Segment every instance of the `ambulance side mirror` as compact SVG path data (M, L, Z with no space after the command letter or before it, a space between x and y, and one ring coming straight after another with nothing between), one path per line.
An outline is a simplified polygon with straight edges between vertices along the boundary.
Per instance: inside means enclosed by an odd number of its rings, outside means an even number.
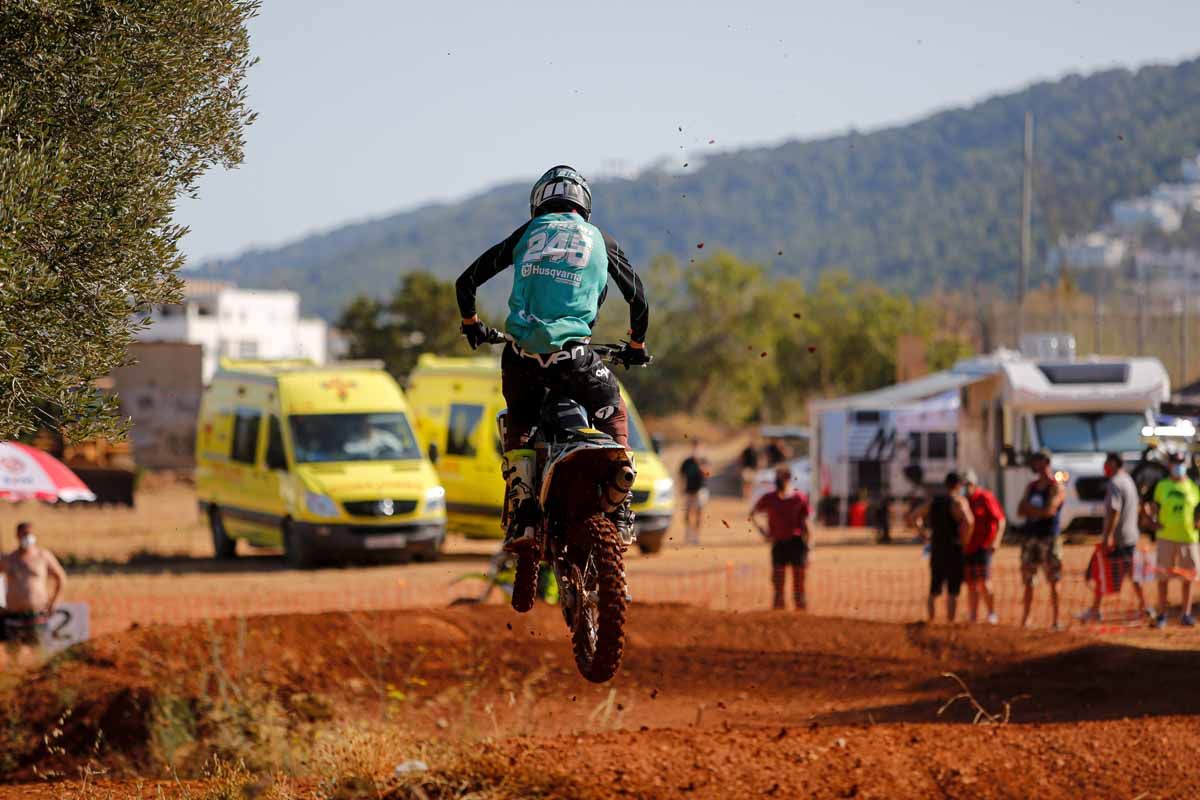
M436 443L431 442L428 447L427 454L430 462L436 465L439 459L440 454Z
M663 438L656 434L651 436L651 442L652 448L655 453L661 453L663 446Z

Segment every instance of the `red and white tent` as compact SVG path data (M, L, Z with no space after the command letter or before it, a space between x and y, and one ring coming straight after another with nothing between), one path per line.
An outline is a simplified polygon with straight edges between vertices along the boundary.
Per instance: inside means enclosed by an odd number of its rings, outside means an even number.
M35 499L50 502L94 501L96 497L75 473L48 453L26 445L13 442L0 442L0 499L14 501Z

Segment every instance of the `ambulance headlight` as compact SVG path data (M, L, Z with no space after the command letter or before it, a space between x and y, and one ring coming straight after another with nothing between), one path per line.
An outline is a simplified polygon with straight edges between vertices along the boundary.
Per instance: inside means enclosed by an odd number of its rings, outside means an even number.
M670 478L663 478L655 481L654 486L654 501L656 505L666 505L671 504L674 500L674 481Z
M332 499L326 495L313 492L307 492L305 496L305 505L308 512L314 516L324 518L331 518L339 516L339 510L337 505Z
M445 510L445 491L443 487L438 486L426 490L424 502L425 511L430 512Z

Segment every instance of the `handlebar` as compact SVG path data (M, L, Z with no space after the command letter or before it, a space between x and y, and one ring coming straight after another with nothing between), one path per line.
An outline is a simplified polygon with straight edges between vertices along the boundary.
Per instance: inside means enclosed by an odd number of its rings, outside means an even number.
M626 351L624 344L590 344L589 346L604 362L624 366L628 369L634 366L645 367L654 361L651 355L645 364L631 365L622 356ZM485 341L486 344L504 344L510 341L507 335L496 329L491 329Z

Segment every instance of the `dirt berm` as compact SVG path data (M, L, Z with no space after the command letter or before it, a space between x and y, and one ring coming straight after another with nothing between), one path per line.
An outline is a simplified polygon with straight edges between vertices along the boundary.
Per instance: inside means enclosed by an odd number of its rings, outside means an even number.
M684 607L636 605L631 611L626 660L617 679L600 687L576 676L562 619L554 608L519 616L504 607L267 617L192 626L137 629L74 649L4 688L5 725L0 779L67 782L19 786L25 796L70 796L82 768L107 772L99 786L124 786L135 797L136 778L200 775L213 755L242 758L253 772L293 775L299 792L329 779L286 754L328 727L363 722L397 731L428 759L430 769L384 791L390 797L711 797L1200 797L1200 653L1136 648L1062 634L1022 632L1011 628L879 624L781 613L729 613Z

